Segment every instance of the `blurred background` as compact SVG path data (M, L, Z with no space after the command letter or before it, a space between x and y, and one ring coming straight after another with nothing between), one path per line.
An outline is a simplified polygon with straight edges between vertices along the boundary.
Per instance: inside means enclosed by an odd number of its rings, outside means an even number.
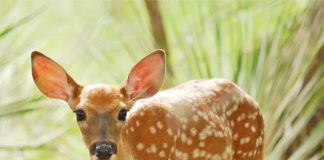
M315 160L324 158L324 33L324 0L169 0L95 0L68 0L2 0L0 8L0 159L13 160L88 160L88 152L82 140L74 115L63 101L45 98L36 87L31 77L30 54L33 50L38 50L60 63L78 83L85 85L98 82L118 85L123 82L132 66L140 59L156 48L163 48L167 52L168 73L164 88L168 88L192 79L211 78L226 78L236 83L258 101L265 117L265 158L270 160L291 159L310 159Z

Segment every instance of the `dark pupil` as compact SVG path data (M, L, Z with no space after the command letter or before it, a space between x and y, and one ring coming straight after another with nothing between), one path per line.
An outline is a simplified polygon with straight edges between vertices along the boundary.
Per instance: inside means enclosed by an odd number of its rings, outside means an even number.
M126 109L121 109L118 115L118 120L125 121L126 119L127 114L128 110Z
M83 121L86 117L86 115L84 111L82 110L76 110L75 112L77 117L77 121Z

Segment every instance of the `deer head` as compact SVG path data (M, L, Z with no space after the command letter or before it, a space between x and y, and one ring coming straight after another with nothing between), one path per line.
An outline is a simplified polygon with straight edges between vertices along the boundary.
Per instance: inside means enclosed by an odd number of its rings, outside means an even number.
M79 84L57 63L39 52L35 51L31 55L32 63L32 74L34 81L41 92L48 97L66 101L76 116L76 120L82 134L84 142L89 150L91 159L96 160L109 160L112 156L121 157L125 157L121 140L121 135L125 122L127 116L127 112L131 109L133 103L140 99L152 96L159 90L164 80L165 72L165 55L163 50L156 50L137 63L131 70L125 83L119 86L114 86L107 84L96 84L83 86Z

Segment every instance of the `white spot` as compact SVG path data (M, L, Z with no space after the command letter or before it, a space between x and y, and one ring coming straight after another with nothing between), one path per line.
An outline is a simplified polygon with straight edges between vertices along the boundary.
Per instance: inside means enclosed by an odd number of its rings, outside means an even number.
M174 141L176 141L178 137L179 136L175 135L173 137Z
M228 155L226 151L225 150L222 154L222 158L225 159L229 158L228 157Z
M157 127L157 128L162 129L163 127L162 123L159 121L156 123Z
M157 149L155 144L152 144L150 147L150 149L152 153L156 153Z
M218 118L223 122L225 122L225 117L221 116Z
M136 122L136 126L139 127L140 123L137 119Z
M182 160L188 160L189 155L187 154L189 153L183 153L182 156Z
M148 147L148 149L147 147L145 151L148 153L151 153L151 149Z
M247 154L245 151L242 155L243 159L244 158L248 155Z
M239 136L238 132L237 134L236 132L233 136L234 141L235 140L238 140Z
M244 125L245 128L248 128L249 127L249 123L247 121Z
M191 139L189 137L186 142L187 145L189 146L193 143Z
M256 141L256 147L261 146L262 146L263 141L262 143L262 137L261 136L257 138Z
M239 122L243 120L244 118L245 120L245 114L243 113L237 117L237 121Z
M177 135L180 137L181 132L179 128L177 131Z
M204 140L208 137L207 136L206 132L202 131L199 133L199 138L200 140Z
M243 144L249 143L250 139L250 137L245 137L247 138L242 138L241 137L240 142L241 146Z
M199 152L200 154L199 149L195 149L192 153L193 158L198 158L199 156Z
M164 157L167 155L165 153L162 149L159 153L159 157L163 158Z
M222 131L217 131L215 132L214 133L215 138L216 137L220 137L220 138L224 137L224 132Z
M167 134L170 136L174 135L173 134L172 130L170 129L172 128L168 128L167 130Z
M226 111L226 115L229 116L232 114L231 110L227 110L229 111Z
M254 134L256 132L256 128L253 126L251 126L251 130Z
M200 146L198 147L203 147L201 148L205 147L205 142L201 141L198 145Z
M149 130L151 134L155 134L156 132L156 130L154 126L151 126L149 129Z
M163 148L167 148L168 146L168 144L164 142L163 144Z
M205 131L208 136L211 136L213 132L212 133L212 129L208 126L208 128L207 126Z
M181 158L182 156L182 152L176 149L175 152L176 157Z
M143 143L138 143L136 146L137 150L143 150L144 148L144 147Z
M221 159L220 155L216 154L214 155L213 155L211 159L214 160L221 160Z
M204 118L207 122L209 120L208 115L209 114L205 113L203 115L203 120Z
M212 156L212 154L208 153L207 154L205 158L208 159L210 159Z
M187 137L183 132L181 135L181 141L185 143L187 139Z
M195 128L191 128L190 131L191 135L193 136L197 135L197 129Z
M170 152L171 150L171 153L175 151L175 147L173 146L172 145Z
M230 122L230 126L233 127L234 127L235 123L232 119Z

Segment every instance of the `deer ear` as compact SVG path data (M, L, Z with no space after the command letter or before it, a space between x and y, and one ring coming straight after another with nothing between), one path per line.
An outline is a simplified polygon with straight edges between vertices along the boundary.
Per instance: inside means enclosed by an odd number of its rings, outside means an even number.
M73 94L75 90L78 86L76 82L69 76L61 66L54 61L47 57L41 53L36 51L34 51L31 56L32 70L32 75L35 83L41 92L48 97L53 98L60 99L64 100L68 102L74 95Z
M145 57L134 66L129 74L126 84L123 88L124 92L124 93L128 99L135 100L151 96L158 92L161 87L164 80L165 72L165 54L163 50L157 50L152 52L152 53Z

